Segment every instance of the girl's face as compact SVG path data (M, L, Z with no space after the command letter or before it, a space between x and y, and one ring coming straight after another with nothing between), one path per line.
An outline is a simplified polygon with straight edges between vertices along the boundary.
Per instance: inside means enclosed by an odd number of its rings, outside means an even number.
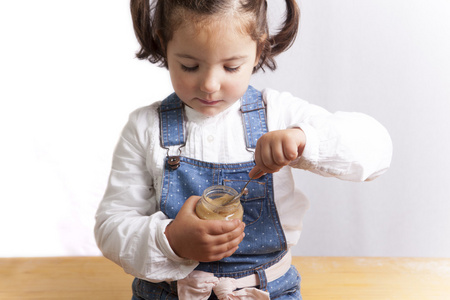
M186 20L173 34L173 38L167 44L167 61L173 87L176 93L185 104L204 115L213 116L223 111L240 99L247 89L254 67L258 63L257 52L257 44L249 35L241 32L233 20L216 20L202 27Z

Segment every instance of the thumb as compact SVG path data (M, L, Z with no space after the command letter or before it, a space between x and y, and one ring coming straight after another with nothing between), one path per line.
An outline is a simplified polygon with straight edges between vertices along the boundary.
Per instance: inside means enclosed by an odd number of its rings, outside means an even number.
M182 210L195 212L195 208L198 201L201 197L199 196L190 196L185 202L182 207L180 211Z

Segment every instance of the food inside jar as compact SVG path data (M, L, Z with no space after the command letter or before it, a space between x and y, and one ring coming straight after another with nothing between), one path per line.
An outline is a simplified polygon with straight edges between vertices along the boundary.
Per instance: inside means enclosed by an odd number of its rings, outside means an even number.
M243 216L243 209L241 204L239 200L232 202L223 207L223 204L229 201L229 199L235 196L226 194L222 196L215 198L206 197L199 200L196 206L196 212L199 218L207 220L227 220L238 219L242 220Z

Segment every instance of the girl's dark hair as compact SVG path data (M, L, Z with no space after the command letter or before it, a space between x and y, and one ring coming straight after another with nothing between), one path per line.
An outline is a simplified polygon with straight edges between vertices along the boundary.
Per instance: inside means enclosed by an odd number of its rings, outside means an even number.
M295 0L285 0L286 4L285 19L279 31L274 35L270 35L267 19L267 1L263 0L131 0L130 6L134 30L141 49L135 54L138 59L146 59L153 63L158 63L167 68L166 52L167 44L171 40L173 33L183 21L191 21L201 19L205 20L209 16L223 14L238 16L241 20L244 27L256 42L260 59L253 72L266 67L272 70L276 70L275 56L287 50L295 40L299 26L300 10Z

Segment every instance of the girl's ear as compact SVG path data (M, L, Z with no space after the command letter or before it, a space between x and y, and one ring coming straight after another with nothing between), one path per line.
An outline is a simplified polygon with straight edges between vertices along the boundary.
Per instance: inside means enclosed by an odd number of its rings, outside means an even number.
M257 66L260 60L260 58L265 47L267 36L266 32L260 39L257 43L257 51L254 66L255 67Z
M169 69L167 59L167 47L165 42L164 42L165 40L161 31L159 29L156 33L158 42L159 42L159 46L162 54L163 54L164 60L164 66L168 69Z
M166 53L166 46L164 42L163 35L161 31L162 30L158 30L156 33L158 40L159 43L162 51L165 53Z
M260 58L261 54L261 50L260 52L258 48L257 51L256 56L254 64L254 68L258 65Z

